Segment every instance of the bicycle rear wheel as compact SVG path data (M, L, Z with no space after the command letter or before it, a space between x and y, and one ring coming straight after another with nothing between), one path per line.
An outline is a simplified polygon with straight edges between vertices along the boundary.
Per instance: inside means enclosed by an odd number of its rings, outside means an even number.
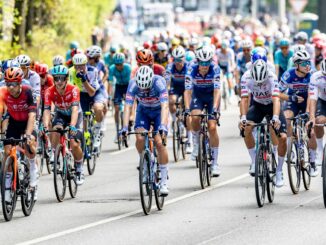
M185 159L186 159L186 144L184 135L185 133L183 132L187 129L184 126L182 121L180 120L178 121L179 133L180 131L179 136L180 134L179 141L180 147L182 155L182 158Z
M9 156L6 161L3 168L2 178L1 185L1 193L2 199L1 197L3 215L6 221L10 221L12 218L16 205L17 198L16 187L14 183L14 176L13 172L14 168L14 162L13 158ZM11 180L11 185L8 189L10 192L10 201L7 202L5 199L6 183L6 176L8 173L12 175ZM16 181L18 181L18 169L15 174L16 176Z
M66 169L64 156L62 154L62 147L60 143L56 148L55 155L54 170L53 168L54 184L56 197L59 202L63 201L65 196L67 184L67 169Z
M323 150L323 154L322 169L322 176L323 192L323 196L324 206L326 209L326 154L325 156L326 152L326 145Z
M210 186L211 184L211 180L212 176L211 172L210 155L209 157L210 152L209 139L207 138L205 138L205 155L206 169L207 185Z
M139 166L139 181L140 195L142 207L144 214L148 215L150 212L152 203L153 185L150 175L151 174L150 165L150 156L149 152L143 151L143 152L140 159Z
M257 203L259 207L263 207L265 199L266 181L266 164L264 158L264 146L260 145L256 155L255 166L255 190Z
M310 164L310 158L309 153L308 142L304 142L303 144L304 150L304 159L302 160L301 167L303 181L304 187L307 190L311 189L310 188L311 179L310 172L311 165Z
M41 177L43 174L43 170L45 161L44 156L45 156L44 152L44 148L43 141L42 137L38 137L38 139L37 144L38 144L37 148L37 152L40 158L40 163L39 170Z
M269 161L267 165L267 177L266 181L267 185L266 186L267 192L267 196L270 203L272 203L274 199L275 190L276 178L276 171L277 165L276 160L274 154L270 154L268 161Z
M200 134L199 141L198 158L198 162L199 174L201 187L203 190L206 186L207 182L207 157L205 147L206 149L204 135L202 134Z
M21 196L21 202L22 210L25 216L30 216L31 213L34 206L35 201L34 203L35 188L30 188L29 185L29 169L28 172L26 172L24 174L24 178L21 182L20 180L20 189L23 190L23 194ZM25 171L27 170L27 167L25 165Z
M78 186L76 182L75 174L75 170L72 166L73 163L67 163L68 169L68 176L69 192L71 197L74 198L76 197L78 189ZM72 157L71 159L73 159Z
M93 144L91 141L90 144L85 147L86 148L87 158L87 167L89 175L93 175L95 170L96 164L96 162L97 154L94 154L93 149Z
M293 193L293 194L297 194L299 192L301 180L301 167L300 158L296 141L293 138L291 141L290 148L287 153L287 164L289 180L290 186Z
M180 139L180 133L177 121L174 121L172 124L173 140L173 153L175 162L179 162L178 161L180 157L180 142L179 137Z

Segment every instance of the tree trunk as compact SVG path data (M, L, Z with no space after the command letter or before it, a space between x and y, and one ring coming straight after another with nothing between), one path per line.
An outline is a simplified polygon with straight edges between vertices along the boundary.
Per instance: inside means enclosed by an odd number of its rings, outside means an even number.
M20 47L25 48L25 43L26 23L26 18L28 7L28 0L16 0L15 3L15 9L17 9L17 13L18 13L16 17L20 18L20 20L19 22L14 24L13 37L12 43L13 41L13 43L17 43L17 42L22 46Z
M29 0L28 3L28 11L26 23L26 31L25 29L26 43L29 45L33 44L32 43L31 35L33 26L33 22L35 14L35 9L34 2L33 0Z

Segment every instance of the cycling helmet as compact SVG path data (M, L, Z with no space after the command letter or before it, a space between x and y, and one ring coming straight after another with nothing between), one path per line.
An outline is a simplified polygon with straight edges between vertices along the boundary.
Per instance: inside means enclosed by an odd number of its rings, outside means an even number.
M255 81L255 82L259 84L263 83L266 79L268 75L268 68L266 62L262 60L257 60L253 65L251 69L251 76Z
M91 58L98 57L102 55L102 49L98 46L94 45L92 46L88 48L87 47L86 54L87 56Z
M64 57L61 56L61 55L58 55L54 56L52 61L53 65L53 66L62 65L64 64Z
M21 83L22 80L24 76L24 73L21 68L17 67L10 67L5 71L4 78L5 82L16 82Z
M191 51L187 51L185 54L185 59L187 62L191 62L192 60L196 59L196 57L195 53Z
M230 31L226 30L225 32L224 30L223 37L224 38L230 40L232 36L232 33Z
M87 62L87 58L85 54L79 53L80 54L75 54L72 59L73 66L74 65L85 65Z
M313 38L315 35L319 35L321 33L319 29L313 29L312 34Z
M320 66L320 69L324 76L325 74L326 76L326 59L323 59Z
M230 46L230 42L226 39L224 39L221 44L221 47L224 49L228 48Z
M262 36L258 36L255 41L255 46L264 46L265 42L265 38Z
M117 47L113 45L110 47L110 52L117 52Z
M167 51L168 49L168 47L166 43L164 42L160 42L159 44L158 42L157 49L159 51Z
M324 45L322 41L317 42L315 44L315 48L319 49L323 49Z
M295 53L294 54L292 58L292 60L294 64L298 64L304 61L308 61L310 60L310 56L308 52L305 50L301 50L303 51L299 51Z
M122 53L116 53L115 55L114 53L113 59L113 63L116 64L123 64L125 60L125 55Z
M46 64L39 64L35 65L35 70L40 76L45 75L48 73L48 65Z
M277 31L274 36L275 40L279 40L283 38L283 33L279 31Z
M308 40L308 36L306 32L301 31L299 32L295 35L295 39L297 39L299 41L307 41Z
M25 66L29 66L31 62L31 60L29 56L25 55L20 55L16 57L17 62L22 66L22 65Z
M69 72L68 68L66 66L62 65L60 65L53 67L51 70L51 75L54 76L59 76L64 75L68 76Z
M256 47L258 48L254 48L251 53L251 62L254 63L258 60L260 59L266 62L267 62L267 53L266 49L261 47Z
M173 46L177 46L180 45L180 40L177 38L173 38L171 41L171 45Z
M137 86L141 89L147 89L152 87L153 82L153 78L154 74L152 68L151 68L148 66L142 66L137 70L136 74L135 79Z
M236 35L236 37L235 35L233 39L235 43L237 43L241 42L242 38L240 36Z
M143 44L143 48L146 49L150 49L150 43L148 42L144 42Z
M138 51L136 55L136 59L137 63L139 63L145 65L152 65L154 61L154 59L152 51L149 49L142 49Z
M252 41L248 39L244 40L243 40L241 44L241 47L244 48L252 48Z
M20 67L19 63L14 59L8 59L10 60L6 60L2 62L2 66L1 68L4 73L8 68L13 67Z
M297 44L293 46L293 52L296 53L296 52L306 50L305 46L302 44Z
M70 49L75 49L79 48L79 43L76 41L72 41L70 44Z
M173 49L172 53L172 57L175 59L183 59L185 56L185 49L181 46L176 47L178 48Z
M196 50L196 58L200 61L209 61L213 58L214 52L210 46L206 45L201 48Z
M190 47L191 46L195 46L198 45L198 39L196 38L191 38L189 42Z
M279 44L281 48L282 47L287 47L291 44L290 43L289 39L285 38L281 39Z

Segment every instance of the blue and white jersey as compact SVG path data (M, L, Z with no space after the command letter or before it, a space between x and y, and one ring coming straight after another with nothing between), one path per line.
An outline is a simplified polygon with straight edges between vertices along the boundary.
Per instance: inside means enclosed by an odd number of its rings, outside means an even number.
M237 56L237 62L236 60L237 65L237 69L240 73L240 77L244 75L244 74L247 70L246 64L249 62L250 62L250 57L248 61L246 61L246 59L243 53L244 52L240 52Z
M185 81L185 77L187 70L188 65L186 62L181 70L182 71L178 71L174 63L169 63L166 68L166 72L164 76L168 84L170 84L172 81L172 84L177 85L184 85Z
M298 77L295 72L296 68L291 68L288 70L282 75L280 83L280 91L284 93L285 92L289 95L293 95L295 94L305 98L309 97L308 96L308 92L310 79L311 77L311 73L309 73L304 77Z
M130 105L132 105L133 104L135 99L137 99L139 103L138 107L139 106L146 108L153 109L160 109L161 105L161 103L168 103L168 93L165 79L163 77L156 75L154 75L153 80L153 84L151 88L149 89L140 89L137 85L135 80L133 78L130 82L127 90L126 99L126 103Z
M185 85L185 89L188 90L192 90L198 97L198 95L207 96L207 94L211 93L216 89L220 89L220 67L212 62L209 67L208 73L204 76L202 76L199 72L199 65L194 63L189 66L186 74Z

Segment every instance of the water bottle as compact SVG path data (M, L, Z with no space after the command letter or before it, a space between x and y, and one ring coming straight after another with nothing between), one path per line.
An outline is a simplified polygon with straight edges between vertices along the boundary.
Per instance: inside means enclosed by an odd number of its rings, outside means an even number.
M19 179L21 182L24 178L25 166L19 162L18 167L18 173Z

